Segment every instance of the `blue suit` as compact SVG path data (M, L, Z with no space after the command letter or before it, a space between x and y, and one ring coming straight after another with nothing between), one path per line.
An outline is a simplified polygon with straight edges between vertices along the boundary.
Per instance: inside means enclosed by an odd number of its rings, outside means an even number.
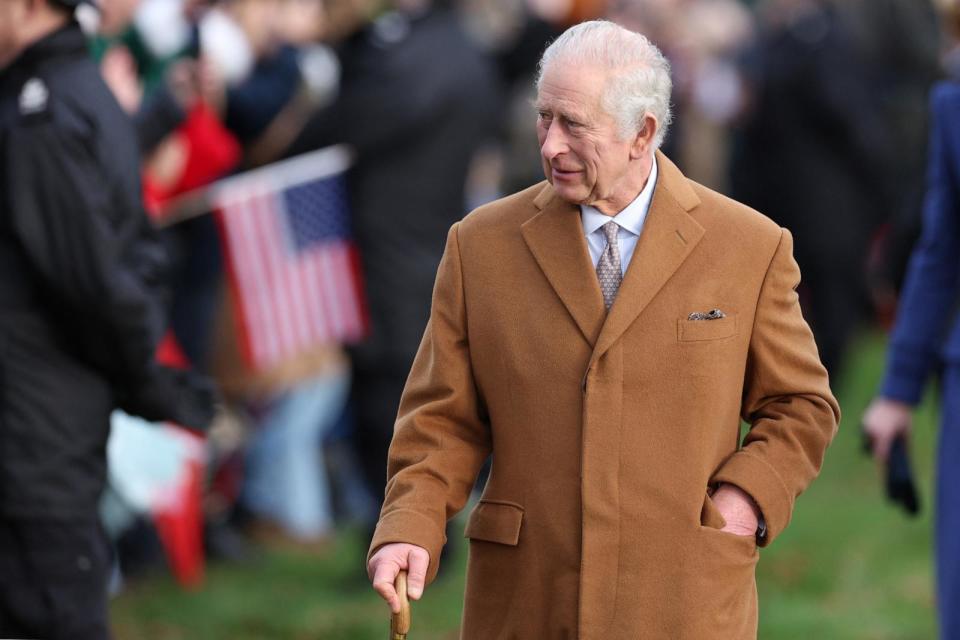
M947 82L936 85L931 96L932 124L922 235L912 254L889 351L886 373L880 395L914 405L920 401L925 384L936 369L943 364L942 391L942 425L938 446L936 511L937 589L941 636L945 640L960 640L960 320L957 313L960 296L960 83Z

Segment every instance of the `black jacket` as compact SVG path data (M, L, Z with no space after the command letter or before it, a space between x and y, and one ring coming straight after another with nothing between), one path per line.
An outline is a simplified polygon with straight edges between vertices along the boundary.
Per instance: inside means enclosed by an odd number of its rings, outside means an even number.
M31 46L0 74L0 515L11 517L93 517L105 478L105 448L111 411L116 405L150 419L174 418L201 428L210 413L209 395L195 393L183 376L153 364L153 353L165 327L162 283L166 259L142 207L137 140L130 121L113 98L88 55L85 39L77 24L71 24Z

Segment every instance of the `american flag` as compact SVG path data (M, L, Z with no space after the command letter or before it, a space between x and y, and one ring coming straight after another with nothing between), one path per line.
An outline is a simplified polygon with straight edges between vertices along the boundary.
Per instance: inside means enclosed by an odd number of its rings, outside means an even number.
M356 248L352 242L344 176L345 160L328 150L326 157L320 152L234 177L220 184L214 195L231 283L237 302L237 312L246 361L256 371L314 347L330 342L349 343L363 338L368 327Z

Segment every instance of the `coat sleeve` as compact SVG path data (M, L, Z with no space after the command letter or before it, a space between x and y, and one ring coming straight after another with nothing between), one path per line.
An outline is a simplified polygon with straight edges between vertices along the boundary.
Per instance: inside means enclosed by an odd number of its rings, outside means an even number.
M79 355L111 379L128 383L140 377L148 366L165 325L160 283L167 262L161 246L150 230L143 211L121 208L115 195L119 178L104 168L90 141L77 132L66 133L51 126L38 126L26 131L10 146L18 150L16 158L9 163L12 192L13 229L29 261L42 282L49 304L60 314L71 333L72 346ZM128 198L132 202L139 202L139 192Z
M403 542L421 546L430 553L427 581L432 581L437 572L439 555L445 540L446 521L462 509L469 496L480 468L491 449L489 425L476 387L472 370L458 239L458 225L454 225L449 234L435 284L430 318L402 396L387 466L388 479L384 504L369 554L386 543Z
M960 108L960 87L953 84L942 84L932 93L931 104L933 119L929 150L927 189L924 205L922 234L911 256L889 352L886 373L881 388L881 395L913 405L919 403L926 382L938 361L939 351L950 323L954 316L954 307L960 293L960 201L958 201L957 160L960 156L960 121L952 115Z
M826 449L836 432L840 416L839 407L829 388L827 372L820 362L812 333L802 316L796 291L801 274L792 254L792 237L788 231L782 229L779 244L768 267L760 293L750 341L741 412L742 418L751 425L741 448L723 464L713 479L715 483L727 482L736 485L752 496L767 522L767 535L764 544L771 542L789 523L796 498L819 473Z

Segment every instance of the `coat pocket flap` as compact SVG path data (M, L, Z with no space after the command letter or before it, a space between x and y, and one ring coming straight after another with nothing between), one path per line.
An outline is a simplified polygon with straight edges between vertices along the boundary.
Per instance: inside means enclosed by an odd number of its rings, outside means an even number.
M734 313L721 318L706 320L691 320L687 318L682 318L678 320L677 336L679 341L697 341L716 340L732 336L737 333L738 317Z
M480 501L471 512L465 530L465 537L474 540L480 540L513 546L518 544L523 515L523 510L519 505L501 502Z

